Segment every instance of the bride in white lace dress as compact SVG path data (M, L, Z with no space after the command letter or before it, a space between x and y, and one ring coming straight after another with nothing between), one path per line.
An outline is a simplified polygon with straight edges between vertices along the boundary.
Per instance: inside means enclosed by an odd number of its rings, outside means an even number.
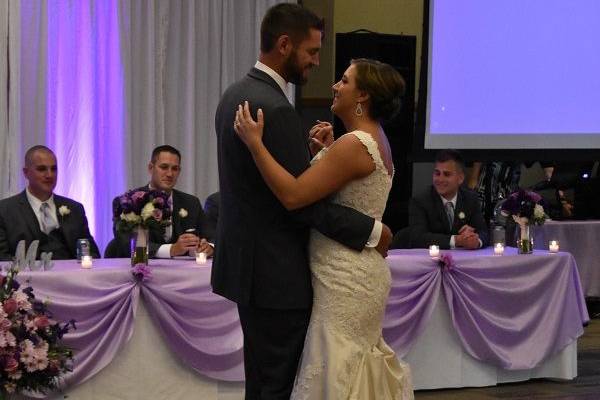
M412 382L408 366L399 360L382 338L382 321L391 283L390 272L386 262L374 248L366 248L360 252L349 249L313 230L310 243L310 264L314 294L312 313L300 366L291 399L385 400L390 399L413 399ZM324 148L313 159L312 166L296 179L277 163L262 143L262 129L264 122L262 111L258 109L256 122L252 117L247 103L238 109L234 126L237 133L248 147L263 177L273 192L288 209L300 208L328 196L335 202L355 209L381 221L392 182L393 168L390 148L380 121L391 116L399 109L404 83L400 75L390 66L373 60L359 59L352 62L340 81L333 86L334 96L332 110L343 122L349 132L332 143L331 125L321 123L310 131L329 138L324 140Z

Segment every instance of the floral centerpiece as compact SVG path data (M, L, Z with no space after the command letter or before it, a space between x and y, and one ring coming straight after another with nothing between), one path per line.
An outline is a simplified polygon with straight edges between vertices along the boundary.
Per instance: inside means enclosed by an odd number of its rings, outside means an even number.
M520 254L528 254L533 252L533 236L530 227L533 225L542 225L545 221L547 217L543 206L544 202L542 197L538 194L532 191L522 189L513 193L502 203L501 214L505 216L512 216L513 220L520 226L520 236L517 240L517 247Z
M119 197L118 204L113 211L118 232L130 233L132 235L131 244L131 266L141 263L148 264L148 252L149 230L158 230L164 233L164 228L170 224L171 216L171 209L169 197L167 193L156 190L131 190Z
M26 391L44 393L58 388L60 378L64 373L72 371L73 351L62 343L63 335L76 326L74 320L61 324L53 319L45 303L35 298L32 287L23 288L15 278L18 271L15 267L11 266L6 275L0 275L0 300L1 304L0 313L0 399L5 399L13 393L19 393Z

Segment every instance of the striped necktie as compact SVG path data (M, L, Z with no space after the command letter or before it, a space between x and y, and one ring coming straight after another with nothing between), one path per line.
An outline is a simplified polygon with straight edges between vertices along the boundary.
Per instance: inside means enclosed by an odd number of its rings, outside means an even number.
M450 229L451 231L453 227L454 215L454 207L453 203L449 201L445 204L446 212L449 224Z
M51 215L50 210L49 203L43 202L40 207L41 217L41 229L44 233L48 234L58 227L58 225Z

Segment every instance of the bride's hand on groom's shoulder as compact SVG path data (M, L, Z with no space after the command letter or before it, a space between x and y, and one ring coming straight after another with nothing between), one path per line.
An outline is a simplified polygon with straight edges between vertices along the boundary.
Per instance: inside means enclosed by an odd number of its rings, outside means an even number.
M240 138L251 150L261 143L263 134L264 122L264 116L261 108L257 109L257 120L255 121L251 116L249 103L246 100L243 105L239 105L236 114L234 122L234 130Z

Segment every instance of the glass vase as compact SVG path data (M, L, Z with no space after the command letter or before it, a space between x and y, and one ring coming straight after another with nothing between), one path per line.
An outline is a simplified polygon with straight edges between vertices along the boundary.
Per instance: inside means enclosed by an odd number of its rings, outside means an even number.
M149 234L149 230L141 227L138 227L133 231L130 242L131 254L131 266L138 264L148 265L148 252Z
M520 229L520 235L517 239L517 248L519 254L531 254L533 251L533 247L534 243L533 238L533 229L531 225L527 224L528 225L519 225Z

